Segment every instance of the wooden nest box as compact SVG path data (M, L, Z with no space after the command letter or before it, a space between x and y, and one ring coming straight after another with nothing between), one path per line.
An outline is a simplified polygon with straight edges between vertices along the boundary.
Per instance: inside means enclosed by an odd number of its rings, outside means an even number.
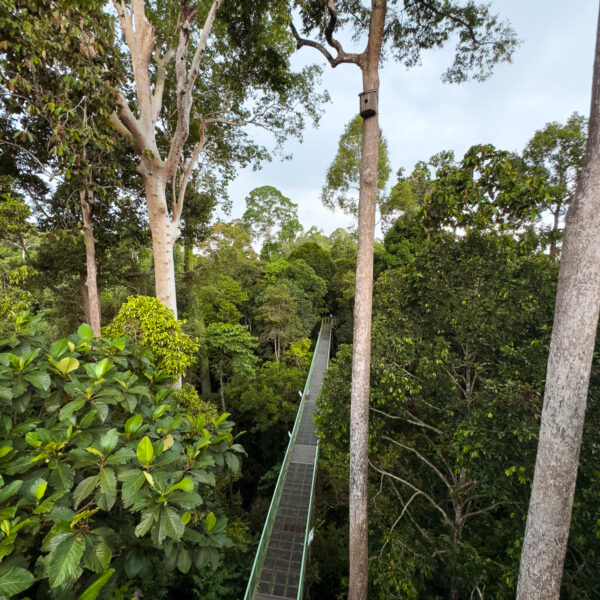
M377 94L376 90L368 90L370 91L365 91L359 94L360 104L360 116L364 119L370 117L375 116L377 112Z

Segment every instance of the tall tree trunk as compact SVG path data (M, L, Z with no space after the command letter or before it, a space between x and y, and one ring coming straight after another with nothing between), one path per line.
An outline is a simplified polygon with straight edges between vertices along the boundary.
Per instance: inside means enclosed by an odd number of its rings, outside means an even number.
M194 268L195 260L193 249L193 245L186 239L184 246L184 272L187 274L192 272Z
M349 519L349 600L366 600L368 581L368 443L372 305L374 234L377 194L378 148L380 132L377 114L364 119L361 164L358 216L358 236L353 346L350 438ZM364 91L373 90L378 94L379 88L378 71L386 12L386 0L372 0L372 10L365 64L362 69Z
M224 390L224 384L223 371L222 362L220 362L219 366L220 386L220 390L221 404L222 412L224 413L226 412L226 408Z
M172 309L177 319L177 313L174 258L173 253L174 244L179 235L179 221L172 221L168 211L165 192L166 183L161 176L156 174L144 177L148 210L148 216L152 236L153 248L156 297L166 306Z
M87 324L91 322L90 313L89 300L89 296L86 284L86 273L80 273L80 286L82 302L81 308L83 309L84 315L84 320Z
M199 361L200 367L200 375L201 393L204 395L209 395L211 391L210 366L208 357L200 357Z
M588 139L584 164L574 202L568 210L559 276L554 322L547 369L546 384L534 478L521 559L517 593L517 600L558 600L569 531L589 381L600 303L600 35L596 45Z
M92 218L94 197L92 190L80 190L80 199L83 218L83 225L86 253L86 267L87 271L86 286L88 301L89 323L96 337L100 336L101 323L101 319L99 295L97 285L97 274L95 252L95 240L93 232L93 223Z
M210 365L208 356L201 356L199 357L201 393L208 396L211 392ZM197 321L199 326L199 332L200 338L205 328L205 324L204 319L200 311Z

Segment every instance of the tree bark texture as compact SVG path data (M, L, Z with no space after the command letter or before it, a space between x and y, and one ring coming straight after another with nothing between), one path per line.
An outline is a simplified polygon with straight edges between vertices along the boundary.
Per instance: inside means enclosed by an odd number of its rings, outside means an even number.
M589 381L600 303L600 38L596 45L588 139L584 164L574 202L568 210L559 276L554 322L547 369L546 384L534 478L521 559L517 593L517 600L558 600L570 524Z
M87 309L86 318L89 318L89 323L96 337L99 337L101 332L101 320L100 303L97 282L97 271L95 255L95 240L93 232L93 223L92 218L94 197L92 191L88 190L80 190L80 197L83 219L83 226L86 254L86 277L85 287L87 295L87 306L84 298L84 305Z
M85 273L80 273L80 286L82 303L81 305L84 315L84 321L89 324L91 322L89 304L89 296L86 284L86 277Z
M349 589L348 600L366 600L368 584L368 447L372 304L374 235L377 193L378 149L380 132L377 114L363 120L363 131L358 216L358 238L353 343L350 440L349 517L350 528L349 535ZM362 69L364 91L371 90L379 91L379 64L386 12L386 0L373 0L368 42Z
M156 296L164 305L173 310L175 316L177 319L177 311L175 277L175 270L173 252L174 245L179 235L179 221L173 221L168 211L165 193L165 183L158 173L154 173L150 176L144 178L149 222L152 236L155 279Z

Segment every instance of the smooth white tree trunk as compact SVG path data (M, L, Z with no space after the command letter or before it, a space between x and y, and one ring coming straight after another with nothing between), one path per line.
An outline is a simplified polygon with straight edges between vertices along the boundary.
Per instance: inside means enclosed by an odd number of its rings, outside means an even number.
M177 312L175 273L173 251L174 245L179 235L179 221L173 221L168 211L165 192L165 182L157 172L144 178L149 222L152 236L155 278L156 297L166 306L172 309L177 318Z
M558 600L570 525L591 366L595 342L600 302L600 40L597 38L588 139L584 164L574 201L568 210L559 276L554 322L548 362L545 392L534 477L521 560L517 593L517 600Z

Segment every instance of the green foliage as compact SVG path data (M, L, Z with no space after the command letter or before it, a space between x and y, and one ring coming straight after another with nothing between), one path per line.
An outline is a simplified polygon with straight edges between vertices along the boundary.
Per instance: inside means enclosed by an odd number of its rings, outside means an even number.
M333 275L335 268L330 253L314 242L307 242L298 247L290 253L287 259L289 261L303 260L307 264L314 270L317 275L327 282Z
M264 253L271 259L273 252L279 250L283 244L291 242L302 228L297 218L297 205L275 188L271 186L262 186L251 191L246 200L246 210L242 218L244 224L252 234L255 239L262 241Z
M299 335L305 337L309 336L325 309L324 300L327 290L327 285L324 279L318 276L313 268L308 265L303 259L297 258L291 261L280 259L266 265L263 276L266 283L271 286L285 284L290 291L295 301L301 324ZM263 295L259 294L256 299L258 304L263 304Z
M298 335L301 325L298 315L295 301L289 289L284 282L276 286L271 286L266 289L263 295L263 303L259 308L257 314L257 321L261 328L260 341L265 342L273 342L275 356L275 360L279 360L286 347L287 343Z
M194 299L206 325L215 322L237 323L241 317L238 307L248 300L247 292L243 291L240 283L227 275L219 274L213 285L209 284L194 288L195 299Z
M346 126L340 138L336 155L326 174L326 183L322 190L321 199L324 205L332 210L338 207L345 212L356 216L358 212L358 194L361 164L363 119L357 114ZM386 139L381 135L378 144L378 162L377 185L380 201L391 171L389 161Z
M151 354L158 369L175 378L184 374L187 369L194 363L198 348L197 344L182 331L181 324L174 316L172 310L166 307L156 298L141 296L130 296L113 321L104 328L104 335L111 337L129 336L133 342Z
M225 534L226 521L212 497L217 475L229 468L238 469L242 447L233 443L232 426L226 415L204 414L191 418L173 397L173 389L164 385L171 378L161 373L145 354L125 337L94 339L90 326L82 325L76 334L48 345L34 336L34 322L29 318L29 328L21 327L21 334L4 341L0 362L0 584L3 596L11 596L34 585L41 597L94 599L105 586L112 590L132 580L143 590L156 558L161 560L165 574L177 569L184 572L218 560L219 550L232 544Z
M373 346L371 389L370 455L373 498L370 521L373 549L371 594L425 598L450 595L451 586L466 598L478 587L499 598L514 597L514 583L508 583L518 557L508 554L521 537L534 461L557 272L547 255L529 252L511 237L473 232L459 238L443 233L414 245L412 260L379 276L374 299ZM324 456L331 455L333 464L347 461L350 348L342 349L327 373L318 417ZM343 476L330 468L332 478Z

